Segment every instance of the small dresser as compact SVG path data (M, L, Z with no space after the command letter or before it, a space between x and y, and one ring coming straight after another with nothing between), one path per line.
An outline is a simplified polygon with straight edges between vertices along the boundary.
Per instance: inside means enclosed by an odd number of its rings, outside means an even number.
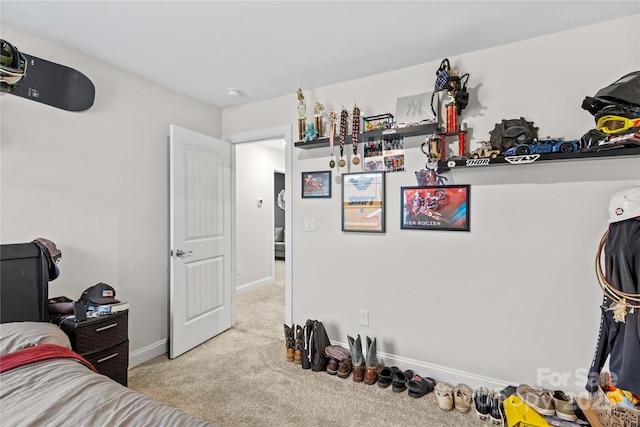
M63 321L60 326L69 337L74 351L79 354L92 364L99 372L126 386L128 377L129 348L128 331L128 310L95 318L89 318L81 322Z

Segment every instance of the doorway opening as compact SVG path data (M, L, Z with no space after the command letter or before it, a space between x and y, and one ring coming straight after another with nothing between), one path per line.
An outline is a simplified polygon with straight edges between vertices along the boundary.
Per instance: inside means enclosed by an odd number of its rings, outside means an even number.
M236 293L242 293L283 279L285 290L284 322L290 322L292 315L292 281L291 266L292 262L291 239L291 198L289 189L291 188L291 126L222 136L232 147L232 213L234 220L233 246L234 258L234 280ZM285 192L279 198L287 212L284 216L284 257L276 257L274 234L278 199L275 193L276 172L283 175Z

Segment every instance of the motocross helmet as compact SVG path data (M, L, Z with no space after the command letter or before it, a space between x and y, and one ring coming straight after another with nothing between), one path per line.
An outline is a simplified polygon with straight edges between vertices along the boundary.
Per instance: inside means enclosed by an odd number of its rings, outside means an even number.
M617 222L640 216L640 186L637 186L624 189L613 194L610 200L608 209L609 215L609 223Z
M635 71L625 75L610 85L598 91L594 97L585 97L582 104L582 108L588 111L595 116L599 111L608 106L623 105L640 107L640 71Z
M589 129L581 138L580 143L581 151L590 151L598 147L600 142L606 141L609 135L605 133L595 129Z
M10 92L17 84L20 80L26 76L27 66L27 61L23 54L19 52L19 50L6 40L0 39L0 92Z

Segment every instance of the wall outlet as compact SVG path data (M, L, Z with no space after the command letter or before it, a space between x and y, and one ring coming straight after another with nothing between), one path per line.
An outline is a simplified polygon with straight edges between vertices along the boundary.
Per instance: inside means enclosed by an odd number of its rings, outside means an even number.
M369 326L369 312L366 310L360 310L359 313L359 324L363 326Z
M240 275L241 273L241 265L236 265L236 275Z

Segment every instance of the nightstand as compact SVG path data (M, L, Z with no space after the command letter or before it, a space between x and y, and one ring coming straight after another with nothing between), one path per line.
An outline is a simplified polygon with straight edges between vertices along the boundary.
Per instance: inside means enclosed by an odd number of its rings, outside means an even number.
M126 386L127 382L129 356L128 325L128 310L95 318L89 318L85 321L76 323L72 321L65 321L61 323L60 327L69 337L74 351L79 354L92 364L100 374L105 375Z

